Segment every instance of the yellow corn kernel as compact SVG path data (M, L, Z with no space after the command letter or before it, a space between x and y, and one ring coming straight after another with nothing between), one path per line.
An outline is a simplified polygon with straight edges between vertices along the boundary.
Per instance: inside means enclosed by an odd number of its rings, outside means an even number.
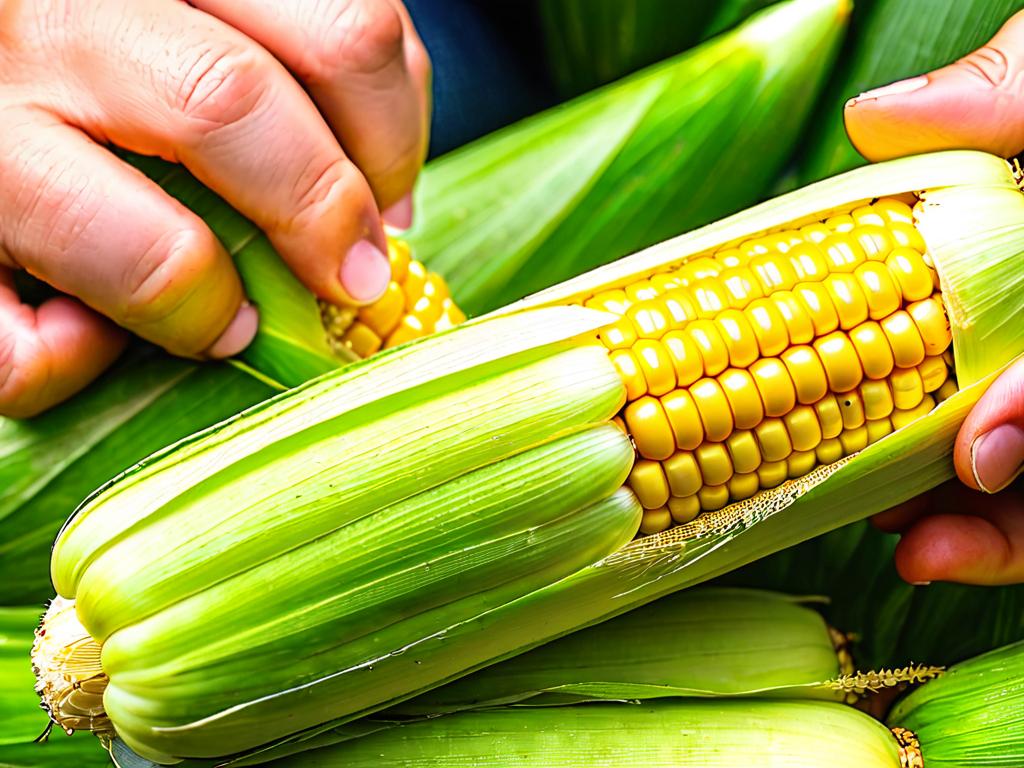
M704 439L704 428L700 413L689 390L683 389L678 389L661 397L661 402L675 438L676 446L683 450L694 450Z
M418 300L422 297L428 274L425 266L421 263L417 261L410 261L407 268L407 274L401 284L405 298L405 312L411 312Z
M761 357L774 357L786 349L791 344L785 320L775 301L770 298L762 298L754 301L744 310L744 314L752 329L756 339Z
M729 480L727 484L728 489L731 499L735 501L742 500L754 496L760 489L760 481L756 472L744 474L734 474Z
M828 260L818 245L811 243L805 243L795 246L787 252L786 258L800 282L817 282L823 280L829 273L829 267Z
M649 280L642 280L628 286L624 289L628 301L632 304L642 302L656 297L658 293Z
M642 505L646 509L656 509L665 505L669 497L669 486L660 462L641 459L635 462L628 478L628 483Z
M762 421L765 414L762 400L751 374L747 370L736 368L729 368L717 378L731 410L735 429L751 429Z
M835 395L829 394L813 404L821 428L823 439L830 439L838 437L843 427L843 421L841 408Z
M820 464L830 464L835 462L844 456L844 450L841 442L838 437L825 439L819 444L815 450L815 456Z
M634 401L647 394L647 384L637 359L629 349L619 349L611 352L610 359L615 366L626 387L627 401Z
M797 285L793 292L812 321L815 336L821 336L836 330L839 326L839 317L836 307L828 290L823 283L811 283L805 282Z
M736 309L744 309L753 299L764 297L764 292L754 273L748 267L735 267L723 270L718 279L725 290L730 306Z
M837 331L815 341L813 346L825 370L829 390L840 393L855 389L863 380L863 369L855 347L847 334Z
M881 198L872 204L872 209L885 216L891 222L900 222L908 224L913 224L913 213L911 207L905 203L894 198Z
M343 337L343 342L357 357L368 357L382 348L383 340L369 326L357 320L346 331Z
M872 224L867 224L856 227L851 233L852 237L860 246L865 254L867 260L874 261L884 261L895 245L893 238L887 228Z
M765 420L754 429L755 435L759 446L763 461L769 463L784 460L792 451L792 444L783 419L771 418Z
M699 318L706 319L715 317L722 311L730 306L730 299L724 288L717 278L705 278L694 282L688 287L694 299Z
M948 374L948 369L945 363L940 356L927 356L917 369L921 376L924 393L932 393L939 389L946 381Z
M688 261L682 265L676 274L684 286L689 286L698 281L707 278L716 276L721 272L723 268L721 264L710 258L699 258Z
M713 442L720 442L725 440L733 430L734 424L731 406L719 382L713 378L704 378L692 385L690 391L696 403L703 427L706 439Z
M659 300L668 315L671 327L676 328L682 327L686 323L697 318L698 314L696 305L688 290L684 288L676 288L661 296Z
M844 430L853 430L863 425L866 419L864 404L862 399L858 391L854 390L843 395L837 397L842 417L843 427Z
M912 224L904 222L890 222L887 226L894 242L895 246L912 249L924 255L926 249L926 245L921 235Z
M658 295L662 295L668 292L676 289L682 286L682 282L677 274L669 272L664 272L653 275L650 280L651 287L656 291Z
M868 224L873 225L886 226L888 221L884 214L876 209L869 205L865 205L856 208L851 211L851 216L857 226L866 225Z
M685 388L704 375L704 363L699 349L696 343L690 335L680 330L668 332L661 341L672 363L678 386Z
M772 295L770 299L783 318L791 344L806 344L813 340L815 333L815 328L810 314L795 294L790 291L782 291Z
M825 369L815 350L809 346L801 345L791 347L782 354L781 358L794 384L798 402L805 404L810 404L822 398L827 391L828 387Z
M909 409L895 409L891 417L893 428L897 430L902 428L913 421L925 415L935 407L935 401L932 396L925 394L918 405Z
M408 245L405 241L389 237L387 250L391 271L391 281L400 285L405 282L410 264L412 260L411 255L411 251Z
M672 391L678 385L672 360L667 350L660 342L648 339L638 340L632 350L639 364L647 384L647 390L650 395L660 396Z
M850 231L855 227L855 223L852 217L848 214L837 214L826 219L824 223L833 231L846 232Z
M793 452L812 451L823 438L820 426L813 408L804 404L795 408L783 418L790 440Z
M825 253L830 273L847 273L852 272L860 265L866 262L867 258L863 249L854 236L857 230L849 233L834 233L820 243L819 248Z
M789 259L783 259L776 255L761 255L751 259L748 266L757 279L765 295L769 295L775 291L791 289L799 280L798 276Z
M759 347L755 333L745 314L737 309L730 309L722 312L714 320L719 332L727 347L730 365L742 368L748 366L759 357Z
M584 306L589 308L612 313L618 315L624 315L631 304L623 289L612 289L603 291L588 299L584 302Z
M627 318L623 317L618 320L602 328L599 334L599 338L606 347L611 350L620 349L629 349L637 342L637 335L633 324Z
M661 460L669 458L676 450L676 441L665 411L660 401L649 394L628 404L624 412L624 416L628 432L632 437L640 454L649 459Z
M872 379L883 379L891 373L896 362L892 355L892 349L880 325L873 320L868 320L850 331L850 341L857 353L865 378Z
M785 460L766 462L762 463L757 472L758 479L762 488L770 488L778 486L788 478L788 466Z
M893 351L895 366L902 368L907 368L915 366L921 363L925 356L925 347L921 336L914 321L906 311L900 310L881 321L881 326Z
M866 380L861 385L859 391L864 410L865 417L869 420L883 419L889 416L894 408L893 396L888 380Z
M778 358L761 358L749 367L749 371L762 402L765 415L772 417L779 417L790 411L796 403L796 390L792 379L785 365Z
M717 327L712 321L704 319L691 322L683 329L695 343L703 362L704 374L708 376L715 376L728 368L729 360L728 348Z
M794 451L786 460L788 479L794 479L806 475L817 466L818 462L815 450L808 450L806 451Z
M879 419L869 419L866 423L868 445L872 444L880 440L893 432L893 426L889 418L883 418Z
M727 448L721 443L711 443L707 442L698 447L694 454L701 471L705 484L715 486L725 484L734 472Z
M747 263L749 257L737 248L733 247L722 250L713 254L713 258L721 264L724 269L741 266Z
M912 303L907 308L907 312L911 317L923 342L926 355L938 355L944 353L951 343L951 332L947 315L943 307L940 296L931 296L926 299Z
M668 507L673 521L678 524L684 524L691 521L697 517L701 510L699 500L696 495L692 495L685 497L678 498L674 497L669 498Z
M737 430L726 441L726 445L734 470L738 474L747 474L755 471L760 464L762 459L760 449L756 438L753 432L749 430Z
M442 314L435 324L435 332L440 332L451 328L465 321L466 317L450 298L442 301Z
M861 289L857 278L850 274L832 274L823 282L839 318L839 327L844 330L849 330L868 318L868 308L866 296Z
M849 455L864 449L868 444L868 438L867 427L863 425L855 429L849 430L845 430L840 434L839 439L844 455Z
M418 300L409 314L419 319L424 328L433 328L435 324L440 318L443 311L442 301L444 297L432 297L425 294Z
M923 382L919 372L916 368L895 369L889 380L892 387L894 405L895 409L904 410L912 409L920 403L924 396Z
M911 248L894 248L886 259L885 263L900 287L904 301L909 302L917 301L929 297L934 289L932 271L924 262L921 254Z
M635 329L638 338L653 339L658 339L669 329L668 318L655 301L642 301L628 308L625 316Z
M405 295L399 284L393 280L389 284L382 297L372 304L361 308L358 312L358 317L360 321L371 329L379 337L386 338L400 321L405 309Z
M814 223L800 228L799 232L808 242L815 243L819 243L825 238L832 234L832 230L822 223Z
M700 468L694 454L689 451L679 451L661 464L673 497L688 497L694 495L701 488L704 483Z
M652 535L667 530L672 524L672 518L668 507L664 506L657 509L644 509L639 528L639 533L643 535Z
M950 376L934 394L937 403L940 403L949 398L958 391L957 382L952 378Z
M889 271L884 264L876 262L868 262L858 267L854 273L860 288L864 294L868 305L868 316L874 320L880 320L900 308L902 299L900 289Z
M705 485L698 493L698 497L702 509L712 511L722 508L729 502L729 492L728 487L724 485L716 486Z
M427 335L427 330L419 319L412 315L405 315L400 322L394 331L390 334L385 342L385 347L394 347L420 337Z

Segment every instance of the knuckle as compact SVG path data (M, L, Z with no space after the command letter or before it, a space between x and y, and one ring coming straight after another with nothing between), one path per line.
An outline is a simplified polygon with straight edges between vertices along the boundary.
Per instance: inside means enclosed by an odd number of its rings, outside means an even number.
M189 123L206 132L238 123L256 111L266 92L269 79L267 60L253 47L234 46L221 49L204 48L196 52L190 61L186 62L177 78L173 107Z
M344 210L361 210L365 207L370 194L353 166L340 156L329 160L325 163L309 163L303 171L296 179L293 189L293 198L295 202L294 215L289 223L297 229L301 228L323 216L326 210L338 207Z
M1012 70L1007 55L997 47L990 45L986 45L960 60L960 65L966 72L979 80L988 87L997 89L1008 83Z
M311 36L304 73L312 84L331 83L346 75L372 75L401 60L404 52L404 31L401 17L395 9L382 0L339 0L326 20L314 22L311 28L316 30Z
M201 282L215 268L218 257L218 246L212 234L200 228L184 229L164 235L138 256L123 275L122 298L118 310L118 322L137 331L142 335L159 334L159 326L182 309Z
M25 355L19 347L18 335L13 331L4 333L0 333L0 414L16 418L22 418L36 415L41 409L35 401L38 393L45 388L49 375L49 369L42 362L41 355Z

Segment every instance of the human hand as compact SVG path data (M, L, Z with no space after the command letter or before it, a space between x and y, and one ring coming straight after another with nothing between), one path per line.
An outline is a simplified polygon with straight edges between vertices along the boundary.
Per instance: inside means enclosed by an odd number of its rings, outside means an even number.
M264 230L289 267L317 296L336 303L361 304L377 299L391 278L380 214L400 228L411 220L410 191L426 152L429 115L427 55L400 0L191 0L15 0L0 7L0 415L31 416L73 394L113 362L125 343L124 328L181 356L219 358L239 353L253 338L258 322L229 256L201 219L102 146L109 145L178 162ZM22 268L66 294L34 308L19 303L12 272Z
M1024 487L1014 481L1024 467L1024 361L1004 371L975 406L960 429L954 453L955 468L963 486L941 488L874 518L881 528L902 533L895 555L897 569L906 581L918 583L940 580L979 584L1024 583ZM943 149L979 149L1009 158L1024 150L1024 11L1013 16L987 45L954 64L931 73L868 92L846 103L846 127L852 144L871 161Z

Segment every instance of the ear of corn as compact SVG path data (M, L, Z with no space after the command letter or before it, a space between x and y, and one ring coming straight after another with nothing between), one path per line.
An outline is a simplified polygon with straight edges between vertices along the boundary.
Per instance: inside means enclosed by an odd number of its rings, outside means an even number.
M819 100L811 122L806 151L799 164L798 183L805 184L864 165L865 161L851 145L844 130L843 107L846 101L868 90L945 66L986 43L1009 17L1022 8L1019 0L874 0L870 3L856 2L852 35L843 54L844 66L838 69Z
M52 593L47 566L54 537L73 510L92 490L153 452L248 407L273 393L272 389L248 375L227 365L197 365L151 354L133 353L75 398L28 422L0 418L0 604L12 605L45 601Z
M93 498L66 527L55 546L52 573L60 594L75 599L83 633L104 650L99 674L110 674L103 704L127 744L160 759L239 752L313 726L318 729L353 720L477 669L908 498L951 476L950 451L957 427L990 380L1024 348L1024 331L1015 322L1021 303L1019 234L1024 232L1024 200L1006 162L982 154L965 152L914 158L865 169L772 201L549 290L487 318L360 363L347 373L314 382L147 463ZM747 241L831 221L849 229L845 218L874 200L889 197L917 200L908 242L920 236L939 277L960 388L931 410L920 409L875 443L843 446L849 455L687 523L621 546L638 524L636 500L628 489L607 495L633 464L625 436L602 424L619 412L632 386L603 342L621 315L578 306L603 292L634 290ZM536 528L541 564L522 546L503 563L512 581L470 596L431 569L438 558L457 570L482 567L497 544L491 529L447 559L460 534L439 532L405 574L402 524L382 525L376 544L365 544L357 534L408 502L409 526L423 519L414 499L485 467L477 490L509 459L577 434L603 460L561 469L568 485L582 484L595 494L590 507L567 525ZM379 565L380 580L362 595L383 591L387 611L345 606L345 620L317 598L336 560L355 574L362 557ZM254 607L232 593L232 585L253 578L288 593L288 582L314 602L303 609ZM288 630L309 625L351 626L355 637L327 655L299 656ZM75 680L60 667L49 640L37 652L41 687L59 719L63 695ZM206 683L200 671L212 665L242 684ZM336 537L338 558L305 557ZM552 521L588 503L575 496ZM275 718L281 706L294 706L293 720ZM397 622L411 603L426 611ZM531 498L520 473L516 498ZM877 232L859 247L878 249Z
M899 746L887 728L860 711L835 703L738 699L664 701L639 705L609 704L546 708L509 708L456 714L397 727L337 746L307 752L275 763L283 768L387 768L458 765L527 767L616 765L643 768L747 768L751 766L772 765L801 768L900 768Z
M416 189L417 223L407 234L418 257L445 277L463 309L473 316L684 230L706 223L762 199L793 149L817 91L830 69L850 9L847 0L793 0L776 4L728 34L665 63L504 130L427 165Z
M792 698L842 698L842 691L829 684L853 669L840 635L828 627L818 612L789 596L758 590L708 588L684 591L487 668L392 708L387 714L424 715L497 705L520 704L535 706L606 700L615 701L671 697L759 695Z
M944 675L912 691L894 707L888 718L890 725L908 729L916 734L920 742L927 766L971 768L1024 765L1024 643L1015 643L952 666Z

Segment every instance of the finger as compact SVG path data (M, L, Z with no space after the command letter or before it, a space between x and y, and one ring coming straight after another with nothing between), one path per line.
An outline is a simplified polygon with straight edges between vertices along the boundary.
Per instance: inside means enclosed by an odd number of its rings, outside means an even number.
M0 208L0 230L8 266L21 267L65 293L73 295L133 332L179 355L224 357L238 352L248 344L256 330L255 310L244 305L242 287L232 262L202 221L143 175L129 167L76 130L39 111L9 112L0 121Z
M15 292L10 271L0 267L0 415L17 418L33 416L71 396L95 378L115 360L124 347L126 335L113 324L72 299L63 297L50 299L37 308L21 305Z
M862 155L873 161L943 149L979 149L1009 158L1024 149L1024 14L1024 10L1011 17L987 45L954 64L930 73L867 92L847 102L845 113L846 129L852 143Z
M185 4L160 0L107 0L87 6L98 21L87 25L70 56L74 67L77 56L88 87L74 93L70 109L61 115L95 135L134 151L179 161L264 230L293 271L320 297L339 303L367 303L381 296L390 278L385 239L376 205L365 179L345 155L308 96L273 56L228 24ZM107 20L119 12L123 17L118 25ZM126 58L136 66L125 67Z
M401 201L411 190L427 149L426 73L423 66L427 55L408 17L389 0L304 0L288 3L271 0L194 0L193 4L241 30L272 53L304 83L351 159L366 176L382 211Z
M925 583L937 580L986 585L1024 583L1024 509L1018 496L986 498L993 507L983 515L943 514L924 518L902 536L894 555L896 567L902 578L911 583Z
M995 380L971 411L959 431L954 452L954 460L958 476L970 487L990 493L994 493L1006 487L1024 469L1024 360L1019 360L1005 371Z
M929 511L931 500L929 494L923 494L888 510L875 515L871 519L872 524L881 531L889 533L898 533L903 532Z

